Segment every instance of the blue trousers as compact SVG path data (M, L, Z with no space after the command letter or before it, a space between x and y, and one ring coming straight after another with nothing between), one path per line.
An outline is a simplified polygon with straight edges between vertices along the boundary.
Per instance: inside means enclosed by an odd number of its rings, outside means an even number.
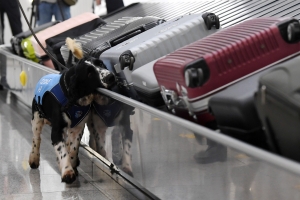
M52 18L52 16L54 16L56 21L62 21L70 18L71 16L70 10L70 6L68 6L62 2L60 1L57 3L40 2L40 3L38 6L39 11L39 15L38 22L37 22L39 26L46 23L51 22ZM59 6L60 5L61 6L61 10L60 10ZM57 4L59 3L59 5ZM62 13L61 11L62 9Z

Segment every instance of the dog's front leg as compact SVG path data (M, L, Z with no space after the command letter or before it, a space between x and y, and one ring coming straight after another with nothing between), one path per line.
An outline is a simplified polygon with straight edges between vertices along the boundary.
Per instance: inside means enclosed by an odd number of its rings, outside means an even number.
M34 111L32 120L31 120L33 136L32 150L29 157L29 164L31 168L35 169L39 167L40 157L40 150L41 136L42 129L44 125L44 120L42 117L41 119L38 111Z
M68 130L67 133L66 143L70 159L72 167L76 174L77 176L78 174L77 167L79 166L80 162L78 156L78 152L81 139L83 134L83 130L86 122L87 122L88 117L85 117L78 125Z
M92 114L93 111L91 111L88 117L87 125L89 132L89 145L93 150L97 152L96 138L95 137L94 130L95 132L94 126Z
M57 123L52 123L52 129L51 138L57 158L58 163L61 171L62 182L71 183L75 181L76 180L76 176L75 172L72 167L67 149L67 145L66 147L63 137L63 136L68 129L70 125L70 121L66 115L67 114L63 114L64 117L60 117L62 118L56 120Z
M88 127L90 134L90 140L89 144L93 146L90 148L92 148L96 151L102 156L107 159L106 154L105 146L106 134L107 127L103 121L97 114L93 109L92 112L90 119L88 123Z

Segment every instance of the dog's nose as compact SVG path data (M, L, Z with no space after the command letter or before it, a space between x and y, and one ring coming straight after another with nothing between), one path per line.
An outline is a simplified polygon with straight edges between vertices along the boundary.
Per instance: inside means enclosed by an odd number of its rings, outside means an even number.
M110 74L108 75L104 78L104 82L109 85L114 83L116 79L115 78L114 74Z

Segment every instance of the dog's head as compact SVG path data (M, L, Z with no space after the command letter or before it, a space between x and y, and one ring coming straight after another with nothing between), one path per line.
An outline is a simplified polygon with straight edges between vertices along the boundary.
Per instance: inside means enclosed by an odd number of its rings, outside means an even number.
M101 60L94 58L88 57L84 57L81 49L79 45L72 39L68 38L66 41L70 50L76 58L80 59L75 65L69 68L70 79L69 80L69 97L76 101L79 101L80 105L84 104L88 104L92 97L90 99L85 97L95 92L97 88L108 88L108 89L114 85L116 81L115 77L113 73L106 69L106 67Z

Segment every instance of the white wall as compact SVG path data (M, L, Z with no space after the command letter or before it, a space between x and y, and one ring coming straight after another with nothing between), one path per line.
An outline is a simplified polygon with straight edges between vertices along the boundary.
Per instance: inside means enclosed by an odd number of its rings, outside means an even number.
M78 0L78 2L76 5L71 7L71 15L74 16L78 15L84 12L92 12L92 6L93 0ZM6 15L5 16L5 23L4 38L5 44L9 44L10 39L12 36L11 30ZM125 5L125 6L135 2L145 2L149 1L154 2L163 2L161 1L170 2L176 2L174 1L183 2L188 2L189 0L123 0ZM25 12L27 18L30 20L31 11L30 6L31 8L31 0L19 0ZM102 4L100 6L96 7L96 13L100 15L106 14L105 1L106 0L102 0ZM25 31L29 29L25 21L25 18L24 18L21 13L22 19L22 23L23 31ZM190 0L192 1L203 1L201 0Z

